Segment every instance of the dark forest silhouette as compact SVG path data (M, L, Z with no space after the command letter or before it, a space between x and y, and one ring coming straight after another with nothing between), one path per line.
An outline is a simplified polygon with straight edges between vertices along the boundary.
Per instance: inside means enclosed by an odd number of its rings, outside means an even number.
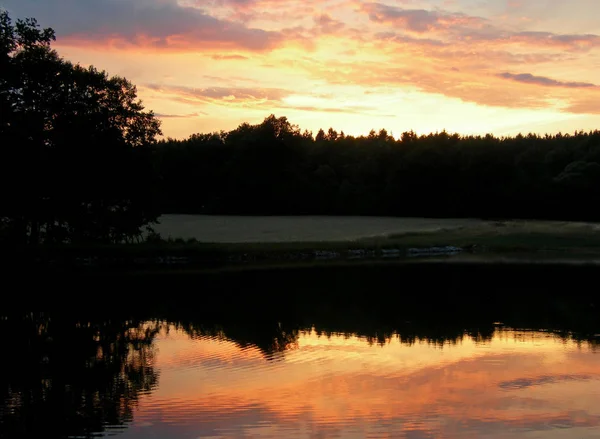
M597 220L600 216L596 206L600 198L600 131L550 135L533 135L500 138L492 136L461 136L444 132L419 136L412 132L405 132L396 140L384 130L359 137L348 136L331 129L326 133L320 131L315 137L293 125L284 117L269 116L259 125L244 124L230 132L194 135L186 140L162 140L155 147L156 164L161 173L163 212L178 213L380 215L440 217L477 217Z
M441 217L474 217L600 220L600 131L550 135L519 135L514 137L464 136L442 132L426 135L404 132L397 140L382 129L358 138L331 129L314 134L300 129L283 117L270 116L258 125L243 124L228 132L196 134L184 140L156 140L161 134L160 123L151 111L145 111L134 85L122 77L110 77L106 72L73 64L61 58L50 46L56 37L52 29L40 29L35 19L11 21L7 12L0 12L0 139L4 151L0 172L0 227L2 238L15 244L62 243L116 243L140 239L145 226L152 225L161 213L383 215Z

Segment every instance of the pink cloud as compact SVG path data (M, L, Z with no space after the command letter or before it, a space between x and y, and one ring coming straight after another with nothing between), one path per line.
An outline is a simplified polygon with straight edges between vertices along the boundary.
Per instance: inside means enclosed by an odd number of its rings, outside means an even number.
M436 11L432 11L421 9L405 9L387 5L380 3L369 3L362 6L362 10L368 14L370 19L375 22L392 24L413 32L422 33L430 31L447 29L458 26L482 26L486 21L484 18L469 16L465 14Z
M579 88L592 88L597 87L595 84L583 82L561 81L541 76L535 76L529 73L513 74L508 72L504 72L497 75L502 78L523 83L554 87Z
M372 22L394 26L395 31L403 31L411 33L434 33L448 42L465 43L482 42L509 45L515 44L528 45L542 48L546 47L586 51L600 46L600 36L592 34L558 34L550 32L530 31L512 31L504 29L487 19L462 13L453 13L440 10L406 9L381 3L368 3L360 6L360 10L368 15Z
M181 6L177 2L168 0L163 1L151 0L145 3L139 3L134 0L82 2L78 0L46 0L42 3L31 0L7 0L8 8L20 17L31 16L38 17L42 25L49 25L57 31L60 43L70 45L108 44L123 48L138 46L174 50L200 50L220 48L238 49L248 51L263 51L272 49L282 43L282 35L276 32L247 27L243 24L216 18L199 9L187 6Z

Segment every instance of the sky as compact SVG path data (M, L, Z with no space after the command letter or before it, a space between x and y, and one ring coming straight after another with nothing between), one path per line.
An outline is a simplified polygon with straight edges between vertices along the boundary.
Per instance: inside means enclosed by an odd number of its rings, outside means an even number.
M164 136L183 139L192 134L234 129L243 122L258 123L271 114L288 117L289 121L313 132L331 127L356 136L384 128L397 137L409 129L421 134L444 130L466 134L512 135L520 132L553 133L600 128L600 22L597 18L598 0L341 0L0 0L0 7L8 10L12 19L34 17L44 27L52 27L57 33L56 50L68 60L85 65L93 65L113 75L124 76L135 84L145 106L161 118Z

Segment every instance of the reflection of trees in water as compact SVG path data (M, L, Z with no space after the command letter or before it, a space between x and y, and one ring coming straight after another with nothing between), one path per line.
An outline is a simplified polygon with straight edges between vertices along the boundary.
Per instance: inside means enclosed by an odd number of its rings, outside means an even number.
M283 353L298 348L299 339L302 334L313 331L317 336L328 338L340 336L348 338L355 337L361 338L371 345L384 345L395 339L408 346L422 342L438 346L460 343L464 338L471 338L478 342L487 342L491 340L494 334L494 327L464 330L461 326L453 328L419 327L408 325L401 327L392 327L363 325L355 322L349 322L345 325L341 324L332 325L325 322L306 324L286 322L243 320L237 320L233 322L207 323L190 320L181 320L165 319L173 324L175 329L183 331L193 338L204 337L230 341L238 345L242 349L253 346L258 348L268 360L281 359Z
M74 317L29 314L25 316L11 316L0 321L0 330L5 339L2 347L4 360L0 364L0 437L20 438L29 437L59 438L72 436L89 437L105 430L106 426L125 425L132 421L132 412L141 394L151 391L157 384L158 375L153 369L154 355L153 340L158 331L158 326L133 320L79 320Z
M472 339L477 343L487 343L495 332L494 322L503 322L509 327L558 331L558 336L598 346L594 334L600 333L600 296L590 293L587 286L597 280L598 268L561 265L457 264L431 262L420 264L326 264L305 268L286 267L260 270L234 270L194 276L195 285L203 293L183 306L171 303L170 311L161 305L161 317L169 321L179 321L190 334L226 338L242 346L257 345L266 356L296 347L299 332L311 328L324 335L339 334L355 335L375 344L387 343L394 336L404 344L427 343L440 346Z
M322 315L317 318L306 317L301 319L288 318L281 321L262 318L253 320L251 312L248 318L243 318L237 315L235 319L222 318L216 321L210 318L186 319L179 320L173 315L165 320L175 322L176 327L192 337L208 337L235 342L241 348L256 345L268 359L282 358L284 352L298 348L299 338L303 333L313 331L317 336L330 338L334 336L357 337L372 345L384 345L396 340L405 345L409 346L419 343L425 343L439 347L459 344L468 339L478 344L490 342L498 331L503 331L502 327L496 326L491 319L484 325L477 320L470 321L462 316L458 319L441 321L421 320L411 321L401 320L362 320L353 316L347 319L339 315L329 319ZM514 328L543 329L560 339L586 345L595 350L600 347L600 338L594 335L600 332L600 322L592 333L568 330L569 326L543 326L532 316L531 324L527 324L520 318Z
M205 324L187 320L189 321L176 321L175 327L186 332L191 338L202 337L207 337L224 340L228 340L233 342L243 349L253 346L255 346L264 354L267 359L278 359L286 351L292 350L298 348L298 339L302 329L296 325L287 325L280 322L242 322L219 324Z

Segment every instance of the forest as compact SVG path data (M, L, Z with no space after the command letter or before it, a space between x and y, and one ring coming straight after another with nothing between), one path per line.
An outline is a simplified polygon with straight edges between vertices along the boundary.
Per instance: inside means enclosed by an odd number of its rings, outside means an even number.
M12 21L7 12L0 12L0 141L4 153L0 166L0 238L13 244L34 245L41 243L117 243L136 240L164 213L259 215L375 215L415 217L460 217L579 220L595 221L600 219L600 131L545 135L532 134L509 137L458 135L443 131L422 136L408 130L396 139L383 129L356 138L330 128L314 133L302 130L285 117L269 116L256 125L245 123L230 131L196 134L182 140L163 138L159 119L143 105L132 82L93 67L82 67L64 59L52 48L56 33L51 29L41 29L34 18Z
M328 215L377 215L431 217L529 218L572 220L597 220L599 216L596 205L600 199L600 131L547 135L528 134L511 137L465 136L441 132L420 136L411 131L403 133L397 140L382 129L357 138L331 129L317 133L303 132L285 118L271 115L258 125L243 124L232 131L208 134L195 134L185 140L163 139L153 147L155 167L160 175L161 212L170 213L285 215L321 214Z

